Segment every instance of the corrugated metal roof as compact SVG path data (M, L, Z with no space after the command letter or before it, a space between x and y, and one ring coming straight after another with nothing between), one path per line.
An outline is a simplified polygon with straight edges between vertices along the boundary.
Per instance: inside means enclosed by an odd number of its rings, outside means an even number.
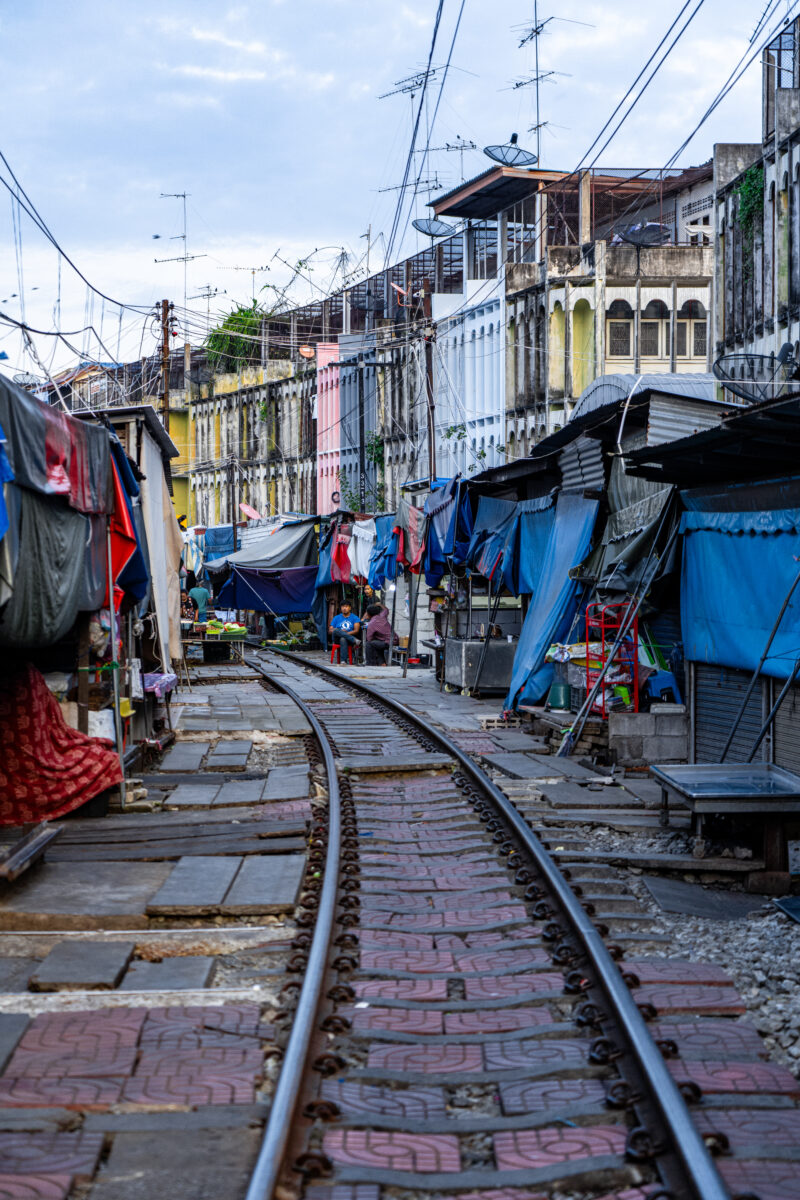
M647 430L647 445L654 446L677 440L717 426L721 422L723 411L721 407L710 406L706 400L693 403L691 398L683 396L678 404L674 403L673 397L654 393L650 397Z
M605 476L602 445L599 441L586 437L579 437L576 441L566 447L559 456L559 465L562 475L562 482L564 490L602 489L605 485Z
M710 373L655 373L638 376L633 374L609 374L597 377L582 393L576 404L571 420L584 416L593 411L626 399L635 388L635 396L649 392L657 392L667 395L686 397L717 404L715 377Z

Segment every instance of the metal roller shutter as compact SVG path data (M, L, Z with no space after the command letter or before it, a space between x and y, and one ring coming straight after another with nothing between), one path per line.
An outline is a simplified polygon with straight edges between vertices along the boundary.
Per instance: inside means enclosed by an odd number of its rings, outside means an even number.
M800 689L792 687L776 715L774 725L774 761L779 766L800 773ZM781 681L776 680L772 683L776 700L783 685Z
M695 762L718 762L751 676L746 672L705 664L695 663ZM730 762L745 761L763 723L763 711L762 686L756 685L739 724L735 737L725 760ZM766 751L766 740L756 757L760 758Z

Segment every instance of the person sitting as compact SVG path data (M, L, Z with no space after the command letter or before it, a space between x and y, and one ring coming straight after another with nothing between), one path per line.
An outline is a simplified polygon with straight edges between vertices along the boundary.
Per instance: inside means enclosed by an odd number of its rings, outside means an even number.
M368 666L387 665L387 652L398 639L391 626L388 615L388 610L379 604L375 603L368 606L365 614L368 618L366 637L366 660Z
M340 607L340 613L333 617L329 627L334 645L339 647L339 658L342 665L349 660L346 652L349 647L359 647L361 624L358 617L352 613L350 602L344 601Z

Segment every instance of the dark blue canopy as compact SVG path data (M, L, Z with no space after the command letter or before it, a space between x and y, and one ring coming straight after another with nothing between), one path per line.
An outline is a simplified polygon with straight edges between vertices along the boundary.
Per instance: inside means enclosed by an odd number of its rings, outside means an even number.
M215 603L223 608L240 609L266 612L284 616L293 613L311 613L314 601L317 570L315 566L277 570L241 567L234 565L231 574L217 595Z

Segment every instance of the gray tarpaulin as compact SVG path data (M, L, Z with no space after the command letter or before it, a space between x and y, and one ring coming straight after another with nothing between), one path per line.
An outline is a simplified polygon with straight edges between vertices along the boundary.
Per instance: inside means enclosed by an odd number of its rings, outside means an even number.
M642 567L649 553L665 507L671 496L673 489L625 473L623 461L616 457L612 464L608 490L609 512L600 542L575 573L576 578L596 580L598 589L604 591L622 592L631 590L637 582Z
M71 629L79 610L84 589L85 548L90 529L88 519L52 496L47 498L25 487L17 490L20 507L19 539L23 552L19 554L11 598L0 612L0 644L22 649L34 649L56 643Z
M107 561L107 517L100 515L89 515L87 519L87 541L85 548L83 583L80 600L80 611L94 612L103 606L106 593Z
M317 539L314 519L284 526L253 541L239 551L205 563L206 569L212 576L227 572L228 564L243 567L269 569L294 568L317 565L318 560Z

